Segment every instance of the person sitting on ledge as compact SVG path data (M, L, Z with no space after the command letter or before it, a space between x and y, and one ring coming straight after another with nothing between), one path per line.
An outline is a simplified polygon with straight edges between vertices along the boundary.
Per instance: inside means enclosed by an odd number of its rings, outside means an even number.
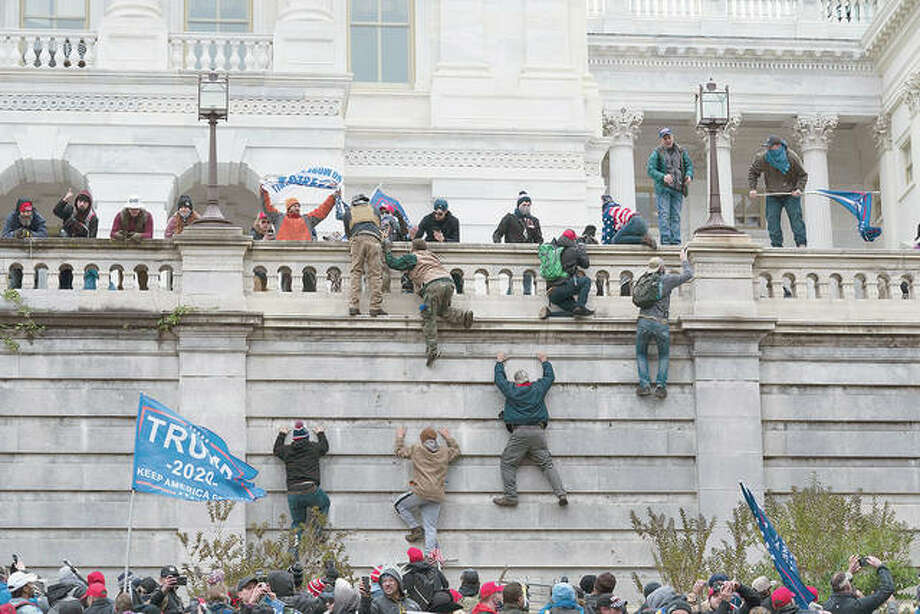
M573 316L589 316L595 313L586 307L591 287L591 280L579 269L587 269L590 265L589 259L584 244L577 241L576 233L571 229L567 229L554 241L555 245L563 248L559 258L564 275L553 279L547 279L547 288L549 304L561 307L562 313L551 313L550 308L546 306L542 307L539 313L540 319L546 319L552 315Z
M142 207L138 196L132 194L129 198L125 208L115 216L110 234L111 239L124 241L129 240L137 242L145 238L152 238L154 223L152 215Z
M602 240L605 245L616 244L642 244L657 250L657 244L649 232L647 223L638 212L615 201L606 193L602 198L602 209L603 229Z
M179 197L176 205L177 209L176 213L171 217L167 224L164 234L164 238L170 238L183 232L186 227L194 223L200 218L199 214L193 211L193 202L189 195L184 194Z

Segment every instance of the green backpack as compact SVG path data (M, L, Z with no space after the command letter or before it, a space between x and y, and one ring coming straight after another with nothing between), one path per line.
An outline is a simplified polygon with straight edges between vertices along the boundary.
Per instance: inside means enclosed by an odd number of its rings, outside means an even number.
M662 298L662 273L659 271L645 272L637 281L634 286L632 292L632 300L635 305L640 308L649 308Z
M564 248L555 245L551 243L542 243L538 249L538 254L540 265L540 275L547 281L554 281L558 279L563 279L568 277L568 273L563 269L561 261L561 254Z

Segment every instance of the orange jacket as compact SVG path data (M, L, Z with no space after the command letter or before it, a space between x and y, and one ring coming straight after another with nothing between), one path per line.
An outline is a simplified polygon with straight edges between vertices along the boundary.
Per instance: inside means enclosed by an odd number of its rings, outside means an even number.
M313 241L314 227L329 215L335 203L335 194L330 194L323 203L305 216L288 214L279 210L271 204L271 197L265 189L260 186L261 202L263 211L276 228L276 240L290 240Z

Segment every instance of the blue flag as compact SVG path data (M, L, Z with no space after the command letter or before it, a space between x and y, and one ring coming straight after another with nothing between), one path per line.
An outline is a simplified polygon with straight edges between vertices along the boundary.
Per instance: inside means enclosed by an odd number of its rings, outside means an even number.
M132 489L138 491L195 501L226 500L251 501L266 495L265 491L254 486L252 482L258 471L230 453L223 439L208 429L192 423L155 400L140 394L137 418Z
M375 209L379 210L380 206L384 204L392 206L404 219L407 227L411 226L411 223L407 214L399 201L383 192L378 186L370 197L370 203Z
M764 543L782 580L783 584L791 591L800 610L807 610L809 601L814 601L814 597L800 578L795 558L783 540L778 534L772 524L756 501L752 493L743 484L739 483L746 502L749 506L762 535Z
M868 192L850 192L818 189L817 192L842 205L856 217L858 225L858 232L865 242L873 241L881 234L882 228L870 226L871 216L872 193Z

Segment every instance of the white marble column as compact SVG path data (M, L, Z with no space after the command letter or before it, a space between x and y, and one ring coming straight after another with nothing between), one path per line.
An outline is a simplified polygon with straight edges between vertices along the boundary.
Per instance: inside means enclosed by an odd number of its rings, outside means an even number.
M112 0L105 12L100 23L97 50L97 67L106 70L147 72L166 71L168 67L168 30L163 14L160 0Z
M829 175L827 155L829 142L838 123L837 114L817 113L800 115L795 118L794 129L799 141L803 164L808 175L807 190L825 189L829 188ZM832 220L829 200L821 195L810 194L803 197L803 215L806 226L808 247L829 248L833 246Z
M344 4L337 17L332 0L282 0L274 32L273 47L274 72L325 74L342 74L346 72L346 57L347 25Z
M440 37L440 56L437 68L437 73L466 72L479 73L487 70L489 64L485 57L485 21L483 0L441 0Z
M608 163L608 174L609 180L608 193L618 202L631 208L636 209L635 170L635 160L634 147L644 116L643 112L626 106L614 111L604 110L604 134L611 138Z
M734 113L726 125L716 135L716 150L718 169L719 189L723 219L727 225L731 226L735 225L732 173L732 165L731 152L736 132L742 121L742 116ZM694 192L705 189L707 218L708 216L708 198L712 177L708 167L709 153L709 132L698 128L697 133L704 146L707 164L705 170L702 166L694 169L694 178L691 188ZM705 185L702 180L705 174Z
M897 159L893 152L890 128L890 114L882 113L878 117L873 127L873 134L879 158L880 203L873 201L873 206L881 205L882 209L883 230L881 240L886 249L894 249L898 248L901 225L898 219Z
M910 115L910 126L911 156L913 168L913 182L915 186L898 204L901 222L898 235L900 242L911 244L916 236L917 225L920 220L920 192L917 188L917 184L920 183L920 71L916 71L906 83L908 108ZM894 168L899 169L895 172L904 173L904 163L898 151L898 156Z

